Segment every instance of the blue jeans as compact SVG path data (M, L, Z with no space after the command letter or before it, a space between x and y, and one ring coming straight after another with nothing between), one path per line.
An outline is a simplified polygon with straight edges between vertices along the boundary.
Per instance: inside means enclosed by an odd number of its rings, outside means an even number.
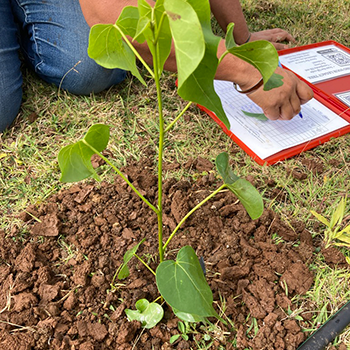
M72 93L77 94L87 95L93 92L97 93L124 80L126 75L125 71L117 69L111 70L103 68L90 59L87 54L89 28L82 14L78 0L0 0L0 132L7 128L18 114L22 98L22 75L20 69L21 62L17 51L20 49L25 62L28 66L36 72L38 76L47 82L52 83Z

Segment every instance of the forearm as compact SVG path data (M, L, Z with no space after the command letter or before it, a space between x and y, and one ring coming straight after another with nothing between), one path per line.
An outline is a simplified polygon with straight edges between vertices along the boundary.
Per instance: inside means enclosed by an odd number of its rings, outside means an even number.
M124 7L129 6L137 6L137 0L83 0L79 0L82 11L86 21L90 27L96 24L103 23L115 23L121 12Z
M229 23L234 22L234 27L233 34L236 43L240 45L246 42L249 38L250 34L239 0L210 0L210 4L212 12L216 18L221 28L226 32L226 29Z
M80 0L81 7L85 18L87 22L90 26L100 23L115 23L121 12L125 6L137 6L137 0ZM217 79L234 81L241 86L254 85L261 77L258 71L249 64L231 55L227 55L218 68L216 76ZM152 56L149 51L147 43L139 44L134 40L133 44L135 48L147 63L152 65ZM169 71L176 72L176 61L174 49L173 47L164 68ZM223 41L221 41L218 51L218 58L225 52L225 45ZM147 0L151 5L155 3L151 0ZM232 0L224 0L224 2L232 3ZM233 0L234 4L237 0ZM215 3L220 3L216 0ZM238 0L237 2L240 7Z

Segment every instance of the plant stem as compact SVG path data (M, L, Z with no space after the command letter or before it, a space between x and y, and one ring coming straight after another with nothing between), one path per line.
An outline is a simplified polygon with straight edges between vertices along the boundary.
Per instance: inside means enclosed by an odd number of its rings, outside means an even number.
M159 23L157 30L157 32L155 36L154 41L156 43L158 42L159 36L160 35L162 26L164 22L165 17L166 19L166 14L167 13L163 12L160 20Z
M189 102L186 106L174 120L166 127L165 132L168 132L174 125L182 116L188 109L191 105L194 102Z
M93 151L109 165L110 165L117 174L127 183L142 200L158 215L158 209L149 202L133 185L118 168L105 157L98 151L83 139L82 138L82 142L86 145Z
M139 257L135 252L134 255L143 265L144 263L144 267L145 265L149 271L155 276L156 274L153 270L147 263L143 261L143 259Z
M163 68L160 63L160 49L159 45L157 45L161 31L162 26L166 17L165 11L162 15L157 28L155 28L155 31L157 31L154 36L154 42L153 40L156 49L155 54L156 52L156 58L158 63L157 67L157 71L158 77L161 75ZM155 12L154 14L154 9L153 7L152 14L152 21L156 22L154 20Z
M161 303L163 303L163 299L162 296L157 297L153 302L154 303L155 303L159 300L161 300Z
M158 240L159 254L160 264L164 260L163 237L163 231L162 208L162 168L163 156L164 134L165 132L164 127L163 104L160 84L159 67L159 59L157 55L153 57L154 65L154 78L156 86L157 94L158 105L159 119L159 134L158 157L158 209L157 213L158 227ZM154 41L154 51L157 52L157 42Z
M153 79L154 79L154 73L150 67L148 65L143 59L131 43L126 36L119 27L115 24L114 23L114 27L119 31L123 38L126 43L140 61L150 74Z
M210 195L204 199L204 200L195 206L192 210L188 212L185 216L179 223L172 233L171 234L166 242L163 247L163 250L165 250L167 246L178 230L181 226L187 219L192 214L205 203L213 197L227 186L228 185L224 184L221 186Z

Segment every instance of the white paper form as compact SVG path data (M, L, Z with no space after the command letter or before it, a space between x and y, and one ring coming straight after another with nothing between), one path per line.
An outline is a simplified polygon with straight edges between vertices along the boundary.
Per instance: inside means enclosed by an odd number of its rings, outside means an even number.
M291 70L311 83L317 83L331 79L332 79L350 74L350 56L348 53L334 45L325 45L327 46L318 47L291 53L280 56L280 61L283 65Z
M348 122L326 107L314 99L303 105L302 109L303 119L298 116L289 121L284 121L280 120L274 121L269 120L263 121L245 115L242 110L253 113L263 113L260 107L255 104L246 96L238 93L234 88L231 82L214 80L214 86L215 90L220 98L225 112L230 123L230 131L252 150L255 154L264 159L274 154L291 147L311 140L336 130L349 124Z

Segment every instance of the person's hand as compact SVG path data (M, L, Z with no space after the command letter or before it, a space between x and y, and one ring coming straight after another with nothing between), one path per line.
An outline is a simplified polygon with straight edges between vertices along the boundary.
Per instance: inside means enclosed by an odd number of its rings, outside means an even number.
M295 38L285 30L278 28L274 28L276 29L270 29L251 33L250 39L249 42L253 41L262 40L266 40L270 42L274 45L277 50L285 49L289 47L290 46L282 43L280 43L284 41L289 42L296 42Z
M313 96L313 91L308 85L299 79L291 72L278 67L275 72L283 76L283 85L277 88L275 88L269 91L264 91L262 87L247 96L261 107L266 117L272 120L290 120L299 113L301 109L301 105L310 100Z

